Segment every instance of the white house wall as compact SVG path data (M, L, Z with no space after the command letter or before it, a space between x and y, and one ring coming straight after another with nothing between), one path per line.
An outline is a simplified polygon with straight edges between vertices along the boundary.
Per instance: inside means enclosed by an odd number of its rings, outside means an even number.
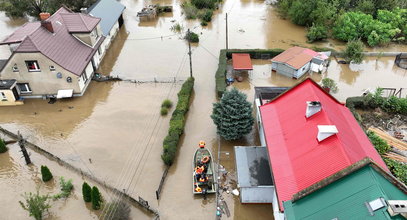
M301 77L303 75L310 70L310 66L311 62L309 62L302 67L298 69L294 75L294 78L298 78L297 79Z
M276 72L279 74L284 75L288 77L294 77L295 74L297 70L290 66L286 64L282 63L276 63Z
M78 76L68 71L52 61L40 53L16 53L11 56L9 61L3 69L0 74L0 79L16 79L18 83L29 83L30 88L33 92L30 94L22 94L22 96L29 97L37 97L39 98L45 95L57 95L58 90L67 89L73 89L75 93L80 93L82 92L79 86L78 80ZM41 71L36 72L32 72L28 71L25 61L30 61L28 60L33 60L37 61ZM16 64L19 71L14 73L12 67ZM72 83L67 82L67 77L72 77ZM58 78L56 74L60 72L63 78ZM50 70L50 66L55 66L55 71Z

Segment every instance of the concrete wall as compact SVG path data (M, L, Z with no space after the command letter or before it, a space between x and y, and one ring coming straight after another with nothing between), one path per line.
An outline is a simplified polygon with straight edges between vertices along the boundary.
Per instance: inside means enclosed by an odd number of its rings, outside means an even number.
M78 82L81 92L80 96L81 95L83 95L83 94L91 80L91 78L93 75L93 68L91 62L87 65L87 66L85 70L86 77L85 78L83 73L82 76L78 78Z
M241 203L264 203L268 204L272 203L273 194L275 189L274 186L259 186L257 187L244 187L240 188L240 197Z
M79 86L79 77L61 67L40 53L14 53L5 67L0 74L0 79L16 79L18 83L28 83L33 93L29 94L20 94L23 96L29 96L40 97L44 95L56 95L58 90L67 89L73 89L75 94L83 92ZM38 72L29 72L25 62L25 61L29 60L35 60L39 63L40 71ZM12 68L16 63L19 70L18 72L13 72ZM67 82L67 77L72 77L72 82L70 83ZM59 71L62 75L62 78L57 78L57 74ZM50 71L50 66L55 66L55 71Z
M0 105L14 105L14 104L16 100L13 93L11 89L9 90L0 90ZM7 100L3 100L3 94L4 94Z
M264 132L262 120L260 110L260 105L261 107L260 101L257 97L255 100L256 112L256 120L258 128L260 142L261 144L261 146L266 146L266 142Z

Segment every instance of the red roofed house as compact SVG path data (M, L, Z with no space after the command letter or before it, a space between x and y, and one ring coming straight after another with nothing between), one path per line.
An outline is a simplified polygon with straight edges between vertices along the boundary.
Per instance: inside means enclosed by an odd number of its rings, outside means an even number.
M66 8L62 7L56 12L51 17L49 13L41 13L41 21L37 22L29 22L25 24L1 42L0 45L8 46L11 53L9 58L0 63L0 79L4 81L11 80L16 80L17 82L14 93L17 100L21 97L34 98L39 98L58 97L59 98L83 95L90 82L94 71L99 65L104 49L100 47L105 38L102 34L100 28L100 18L93 17L85 14L75 13Z
M325 91L311 79L306 79L301 83L278 96L267 104L260 106L261 120L269 158L276 193L273 202L273 207L275 219L284 219L282 202L291 200L293 195L366 157L370 158L385 170L389 170L347 107Z
M310 49L299 47L292 47L272 59L272 70L277 72L279 74L298 79L311 69L316 72L321 71L325 61L328 57L323 53L319 53L314 51Z

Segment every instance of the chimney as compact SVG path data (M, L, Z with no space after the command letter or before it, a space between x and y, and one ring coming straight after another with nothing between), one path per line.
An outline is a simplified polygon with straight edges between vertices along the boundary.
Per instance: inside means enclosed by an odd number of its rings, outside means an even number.
M40 13L41 25L42 27L46 28L49 32L54 33L54 31L51 21L48 21L49 16L50 18L50 13Z
M308 118L317 113L320 111L321 111L321 103L318 101L307 101L306 104L307 102L306 113L306 118Z
M319 142L320 142L329 137L333 135L338 133L338 131L335 125L318 125L318 133L317 138Z
M82 8L80 9L81 13L86 14L87 14L87 8Z

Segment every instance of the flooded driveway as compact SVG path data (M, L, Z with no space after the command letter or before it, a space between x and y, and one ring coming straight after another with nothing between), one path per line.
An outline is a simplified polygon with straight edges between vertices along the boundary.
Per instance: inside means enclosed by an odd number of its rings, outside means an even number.
M206 27L201 27L198 21L186 21L183 17L179 1L162 0L144 1L121 0L126 5L125 18L125 25L120 31L98 70L102 74L143 81L153 79L184 78L189 76L189 64L187 54L187 44L182 38L182 34L176 34L169 29L177 22L184 27L184 32L189 28L200 35L200 42L192 46L193 74L196 79L193 98L185 129L185 133L180 144L176 162L171 168L159 201L155 197L155 191L159 184L164 167L160 157L163 139L167 133L169 117L160 117L159 110L162 100L168 97L176 103L176 94L181 84L161 83L149 83L137 84L126 82L91 83L84 97L68 100L62 100L52 105L43 100L27 100L23 106L0 108L0 125L14 131L20 130L31 141L56 154L72 164L85 170L87 166L96 175L120 189L124 189L135 197L140 196L149 201L151 206L158 209L162 219L211 219L215 217L215 197L211 196L206 200L191 194L192 157L199 140L205 140L215 156L220 145L222 163L233 178L235 167L233 145L259 145L255 130L243 140L234 142L219 140L216 134L216 129L210 117L212 110L212 103L216 101L214 74L217 68L219 50L225 47L225 12L229 17L229 48L281 48L285 49L294 45L306 45L305 29L279 18L273 8L258 0L225 1L219 10L214 14L212 22ZM311 77L318 82L325 76L332 78L338 83L339 91L335 96L344 101L347 96L360 94L363 89L380 86L399 87L406 84L406 70L396 69L391 58L369 58L361 65L355 66L341 65L332 61L327 73L322 75L314 74ZM248 94L249 100L253 100L253 86L290 86L298 82L271 72L270 61L254 61L254 71L245 77L245 82L233 84ZM230 194L224 194L231 213L230 219L242 220L247 219L272 219L272 205L241 205L238 198ZM141 23L135 14L145 5L157 3L161 5L174 5L174 11L151 21ZM10 34L20 23L15 24L0 14L1 35ZM317 45L338 48L343 47L342 43L331 40ZM406 50L405 46L392 45L388 50ZM6 179L15 180L15 176L0 176L2 182ZM150 218L139 213L135 219ZM26 190L31 186L22 186L18 193ZM22 214L21 208L15 205L12 210L19 209Z

